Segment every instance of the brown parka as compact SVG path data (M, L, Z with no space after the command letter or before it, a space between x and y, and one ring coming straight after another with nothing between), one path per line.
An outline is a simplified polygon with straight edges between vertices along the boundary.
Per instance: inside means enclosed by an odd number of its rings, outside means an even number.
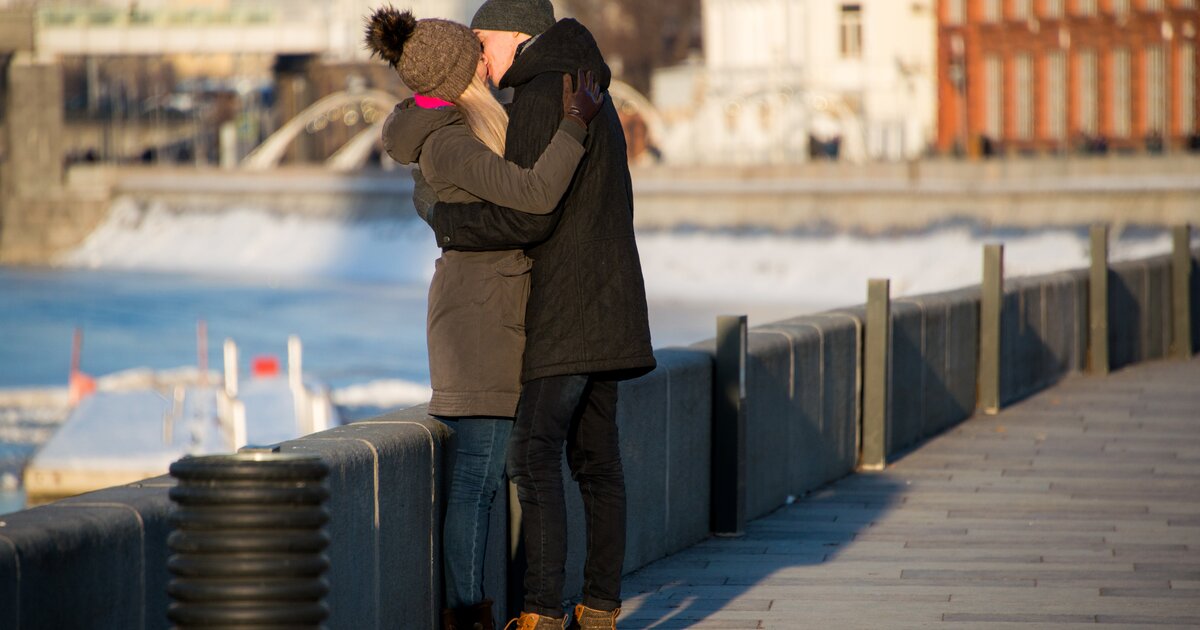
M429 292L427 336L432 396L428 413L450 417L477 416L514 417L520 393L522 360L525 343L525 316L533 261L518 249L484 252L444 251L437 261ZM398 105L384 124L383 141L389 156L404 164L419 164L422 174L443 202L468 203L484 200L525 213L546 214L556 209L584 153L585 129L566 119L533 168L522 168L493 153L471 133L457 108L426 109L416 106L411 99Z

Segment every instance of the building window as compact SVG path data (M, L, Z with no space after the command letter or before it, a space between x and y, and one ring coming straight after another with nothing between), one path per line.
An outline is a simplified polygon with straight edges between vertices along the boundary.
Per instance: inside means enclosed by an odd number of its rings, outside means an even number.
M1128 14L1130 10L1130 0L1112 0L1112 10L1114 14L1119 17L1122 17Z
M1130 63L1130 51L1126 48L1117 48L1112 52L1111 71L1112 78L1111 82L1112 90L1111 94L1112 112L1111 125L1113 137L1124 138L1129 137L1131 132Z
M861 4L842 4L841 9L841 22L840 26L841 46L841 54L843 58L862 58L862 17Z
M1197 103L1195 87L1196 80L1195 52L1192 43L1183 43L1179 49L1179 84L1180 132L1185 135L1193 134L1196 130L1195 120Z
M1032 0L1013 0L1012 7L1012 17L1016 20L1028 20L1032 14Z
M1079 129L1083 134L1096 135L1098 128L1098 71L1097 57L1095 51L1086 49L1080 51L1077 58L1079 75L1077 84L1079 109Z
M1067 115L1066 96L1067 87L1065 54L1061 51L1056 51L1049 54L1046 59L1045 103L1046 119L1046 129L1048 137L1055 140L1064 140L1066 135L1066 119Z
M1018 139L1027 140L1033 137L1033 115L1034 97L1032 63L1032 57L1026 53L1021 53L1015 57L1014 63L1015 83L1015 135Z
M1178 5L1181 8L1195 8L1196 4L1195 0L1179 0Z
M1145 10L1150 11L1162 11L1164 8L1164 4L1163 0L1144 0L1144 6Z
M1097 0L1075 0L1075 11L1077 15L1084 16L1094 16L1097 12Z
M985 133L994 141L1002 138L1004 118L1003 114L1004 92L1003 61L998 55L989 55L985 61L986 109L986 124Z
M1001 18L1001 8L1002 4L1001 0L984 0L984 10L983 19L987 22L998 22Z
M1063 15L1063 0L1045 0L1044 9L1046 18L1061 18Z
M761 131L768 132L772 129L773 118L772 115L773 113L770 104L766 102L762 102L759 107L759 119Z
M1145 68L1146 86L1145 95L1146 125L1148 133L1162 136L1166 128L1167 110L1169 106L1165 90L1166 69L1164 59L1165 55L1163 47L1159 45L1147 47L1145 54Z
M962 24L965 20L965 0L946 0L946 22L950 25L957 25Z

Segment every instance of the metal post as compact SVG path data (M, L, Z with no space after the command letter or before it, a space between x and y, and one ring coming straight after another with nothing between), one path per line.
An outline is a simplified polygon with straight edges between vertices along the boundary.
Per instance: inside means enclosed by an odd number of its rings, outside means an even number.
M864 470L881 470L886 466L887 444L887 425L890 336L890 281L886 279L870 279L868 289L867 318L865 334L863 368L863 412L862 445L860 468Z
M747 316L718 316L713 391L711 527L714 533L722 535L742 535L744 531L746 506L746 374Z
M985 414L996 414L1000 409L1001 340L1002 328L1001 323L1004 291L1003 262L1004 246L997 244L984 246L983 279L980 311L979 330L980 355L979 360L979 390L980 394L979 407Z
M237 397L239 388L238 377L238 350L235 342L231 339L226 339L224 343L224 390L227 397L233 399Z
M307 435L317 430L313 418L313 405L303 383L303 367L302 360L303 352L302 343L299 337L295 335L289 335L287 344L288 354L288 381L295 411L296 428L301 435Z
M302 393L304 391L303 378L303 350L302 343L299 337L295 335L290 335L287 340L288 360L288 379L289 387L294 394Z
M207 326L205 320L201 319L197 323L197 348L198 368L200 373L200 377L199 381L202 386L208 386L208 341Z
M1108 318L1108 225L1095 225L1090 228L1091 254L1091 263L1089 289L1089 373L1102 376L1109 373Z
M1192 259L1190 245L1191 236L1189 224L1173 227L1172 231L1174 247L1172 261L1172 320L1173 324L1172 343L1172 356L1181 359L1189 359L1192 354L1190 287L1192 270Z

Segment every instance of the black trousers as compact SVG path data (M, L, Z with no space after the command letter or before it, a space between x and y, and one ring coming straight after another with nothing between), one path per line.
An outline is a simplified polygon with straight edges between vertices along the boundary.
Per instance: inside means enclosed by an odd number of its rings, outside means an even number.
M585 510L587 555L584 569L583 604L602 611L620 607L620 582L625 549L626 498L616 422L617 382L590 375L568 375L537 379L524 384L509 448L507 466L510 479L516 484L521 508L526 560L524 611L561 618L567 545L566 516L561 462L564 444L572 477L579 485Z

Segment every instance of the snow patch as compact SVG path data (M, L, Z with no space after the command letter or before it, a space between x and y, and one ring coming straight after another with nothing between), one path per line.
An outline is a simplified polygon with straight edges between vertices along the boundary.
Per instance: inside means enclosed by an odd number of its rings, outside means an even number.
M409 381L394 379L383 379L337 389L332 392L332 400L336 405L346 407L375 407L380 408L409 407L425 403L430 400L432 391L429 386Z
M280 214L246 208L234 208L219 212L178 212L156 204L143 209L127 197L116 200L108 218L83 244L59 262L68 267L281 277L313 277L393 282L426 281L432 274L433 262L439 254L429 227L416 219L354 221Z

